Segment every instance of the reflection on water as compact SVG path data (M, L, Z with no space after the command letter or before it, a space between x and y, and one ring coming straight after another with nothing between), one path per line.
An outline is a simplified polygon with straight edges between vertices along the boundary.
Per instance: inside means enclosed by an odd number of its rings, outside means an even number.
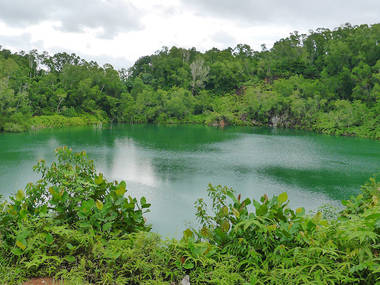
M328 169L302 169L279 167L267 167L257 171L259 173L272 178L280 183L285 183L291 186L306 189L313 192L322 193L329 196L333 199L340 200L346 199L357 192L357 185L361 184L363 180L363 176L358 173L352 177L349 177L345 172ZM364 175L365 180L368 177ZM345 180L345 184L341 182Z
M157 186L158 180L155 174L154 170L152 166L152 161L148 158L145 159L140 157L139 150L131 139L127 139L123 140L117 139L114 145L114 160L110 169L105 170L112 177L119 180L123 180L127 178L129 182L130 181L153 187Z
M353 138L330 137L299 131L259 128L231 127L223 129L199 126L171 126L121 125L103 129L87 127L58 130L47 130L25 134L0 134L0 192L6 195L24 187L26 183L36 179L31 167L40 159L54 160L54 148L63 145L68 145L76 151L85 150L95 162L98 170L111 179L126 180L129 194L139 197L145 196L152 206L148 219L154 230L164 235L179 236L185 227L184 223L194 221L193 202L200 197L206 197L206 190L208 183L231 186L244 196L257 199L266 192L270 195L287 191L293 207L303 206L312 210L325 203L335 203L352 195L358 193L360 185L364 183L370 175L380 170L380 142Z

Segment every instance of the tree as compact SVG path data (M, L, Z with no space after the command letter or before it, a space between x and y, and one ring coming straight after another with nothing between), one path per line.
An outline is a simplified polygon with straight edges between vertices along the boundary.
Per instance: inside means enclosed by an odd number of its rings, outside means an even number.
M194 94L198 91L198 89L203 87L208 78L208 74L210 69L209 67L204 65L204 60L200 58L198 58L190 64L190 66L192 77L192 83L191 83L193 95Z
M56 109L56 113L60 113L60 109L62 102L66 99L67 95L67 93L61 88L56 91L56 95L58 99L57 107Z

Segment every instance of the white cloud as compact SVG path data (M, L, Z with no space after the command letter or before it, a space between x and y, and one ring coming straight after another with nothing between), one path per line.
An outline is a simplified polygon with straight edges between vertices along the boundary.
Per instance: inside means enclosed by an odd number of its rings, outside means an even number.
M54 21L59 23L56 27L68 32L85 32L87 28L96 29L100 32L99 36L110 38L114 37L119 32L140 29L142 26L139 20L141 13L137 8L128 1L118 0L57 0L53 1L37 0L14 0L10 1L6 0L0 0L0 18L11 26L24 27L31 25L38 24L44 21Z
M93 59L102 64L109 62L118 68L130 65L141 56L152 54L163 46L195 47L202 51L215 47L221 49L241 43L248 44L258 51L264 42L269 48L277 40L296 30L302 33L321 27L332 28L348 22L355 24L368 23L375 23L380 12L380 2L376 0L350 1L330 1L322 0L318 2L295 0L284 1L280 0L257 1L251 0L234 1L226 0L196 0L192 1L174 0L159 1L153 0L137 0L133 1L121 0L28 0L0 0L0 46L14 50L28 50L35 48L52 52L62 51L73 52L89 60Z

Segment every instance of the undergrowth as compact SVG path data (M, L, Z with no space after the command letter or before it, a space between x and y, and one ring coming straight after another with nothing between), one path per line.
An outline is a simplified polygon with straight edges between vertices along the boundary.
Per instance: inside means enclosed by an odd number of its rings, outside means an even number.
M143 216L148 211L150 206L144 197L139 200L128 195L125 182L109 181L97 172L93 163L84 152L76 153L67 148L58 148L57 161L48 166L45 161L40 161L34 168L41 176L37 182L28 184L24 191L20 190L0 207L0 279L3 284L19 284L32 277L52 277L63 281L67 284L176 284L189 274L191 284L378 284L380 280L380 184L373 177L363 186L361 194L343 202L344 209L337 212L330 208L312 215L306 214L304 208L290 209L286 192L271 198L265 195L258 201L248 198L244 199L230 188L209 185L208 192L210 207L203 198L195 202L196 214L200 227L185 230L182 240L163 240L159 235L152 233Z

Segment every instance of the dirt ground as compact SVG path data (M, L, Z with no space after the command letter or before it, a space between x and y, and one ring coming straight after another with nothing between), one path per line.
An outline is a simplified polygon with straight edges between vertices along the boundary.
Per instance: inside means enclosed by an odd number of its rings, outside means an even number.
M61 281L55 281L54 279L50 278L34 278L30 280L23 283L23 285L63 285L65 284Z

